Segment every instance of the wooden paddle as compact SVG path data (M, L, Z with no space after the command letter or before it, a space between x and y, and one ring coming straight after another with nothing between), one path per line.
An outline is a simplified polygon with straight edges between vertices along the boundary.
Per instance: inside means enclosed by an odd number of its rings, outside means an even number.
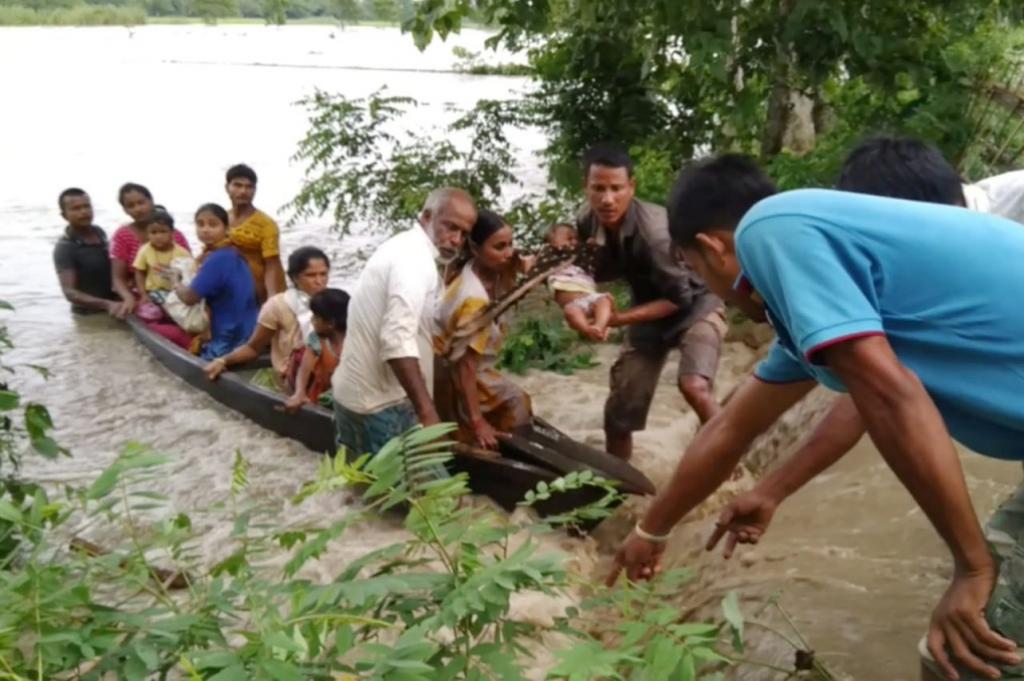
M576 261L579 252L570 252L547 249L538 260L531 273L512 289L484 307L471 319L465 322L453 333L439 354L444 358L460 357L474 336L489 326L501 315L527 295L533 288L547 280L557 270Z

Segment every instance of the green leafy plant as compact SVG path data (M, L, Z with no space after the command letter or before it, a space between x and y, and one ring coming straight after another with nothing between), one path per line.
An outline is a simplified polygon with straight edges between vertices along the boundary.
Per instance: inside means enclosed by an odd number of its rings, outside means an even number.
M224 557L209 567L199 557L192 518L169 507L166 497L152 491L166 475L169 458L138 443L128 443L113 462L85 488L68 488L60 498L50 499L39 486L19 495L9 487L0 490L0 540L16 542L0 556L0 678L13 680L186 679L191 681L364 679L381 681L523 679L534 663L528 651L545 628L512 617L512 598L525 592L553 596L593 587L563 568L561 558L540 548L542 535L590 525L608 516L622 501L614 486L585 469L539 485L520 502L524 508L589 487L602 491L598 502L557 516L534 520L529 513L510 516L469 500L466 475L437 475L451 458L445 438L453 424L414 429L394 439L375 455L324 457L314 478L294 496L293 504L355 486L362 491L362 504L314 527L284 526L279 511L248 491L253 472L241 452L235 452L226 500L196 513L227 514L232 523ZM723 601L724 623L686 623L669 600L687 574L672 572L654 583L599 590L579 608L562 607L550 629L567 637L548 679L714 679L720 665L751 663L725 652L725 637L741 652L744 621L734 594ZM321 581L306 578L306 568L345 538L346 529L371 515L404 523L405 538L364 554ZM107 542L106 547L83 538L86 531ZM31 441L28 427L10 442ZM18 407L5 388L7 412ZM288 552L283 566L272 559Z
M189 516L170 513L153 526L141 519L165 509L163 497L146 490L162 473L166 458L133 443L87 488L70 494L57 513L62 523L73 513L117 527L126 541L108 549L68 554L55 544L57 534L35 532L15 571L0 571L0 659L9 677L70 678L113 674L118 678L141 679L183 672L193 679L329 679L345 674L371 679L480 679L481 670L501 678L521 678L521 656L534 627L508 619L511 595L526 590L552 594L569 587L569 579L556 557L542 554L532 534L607 514L614 505L615 490L592 475L575 474L547 485L523 505L589 485L606 489L605 507L524 526L488 508L463 503L468 490L464 476L437 478L425 474L450 459L443 437L452 425L415 430L392 441L374 457L324 459L316 479L301 489L294 502L354 484L363 488L364 507L319 528L280 529L261 505L245 498L250 473L244 457L236 453L228 510L234 517L231 553L205 573L195 559ZM403 508L409 539L366 554L323 584L298 578L301 569L342 538L346 528L366 515L391 512ZM5 511L9 521L24 530L39 524L40 506ZM260 566L270 552L290 549L292 557L279 572ZM180 596L170 591L174 581L185 587Z
M522 194L517 168L517 150L507 137L509 129L532 125L528 111L515 101L480 100L469 112L454 112L448 125L427 130L409 131L404 118L419 104L411 98L392 96L381 90L363 99L319 92L299 103L309 110L310 126L294 158L306 166L306 179L302 190L287 206L296 219L330 214L342 235L354 231L389 234L409 227L417 217L430 190L446 186L462 187L475 198L479 206L499 210L515 227L519 246L535 247L549 225L574 214L567 192L553 188L540 195Z
M598 364L588 346L580 340L577 334L566 326L562 320L543 316L526 315L516 320L506 336L498 358L498 366L520 375L532 368L564 374L570 374L577 369L590 368Z
M1005 60L1008 37L1020 15L1000 0L932 2L761 0L708 3L695 0L574 0L524 3L514 0L463 2L424 0L403 27L420 47L456 32L471 11L499 29L488 43L528 56L535 75L528 106L549 139L550 177L562 187L579 186L579 155L597 140L623 142L640 156L654 154L665 158L662 177L641 177L641 194L656 196L683 162L711 151L738 151L753 154L766 164L782 154L799 156L822 147L803 175L809 185L827 185L848 146L843 144L879 130L914 134L938 145L955 162L982 136L967 114L972 102Z
M777 608L791 628L793 623L778 602L778 595L773 596L748 619L742 611L737 593L731 590L720 600L721 620L709 622L688 621L674 602L679 592L695 575L687 568L676 568L667 571L650 583L629 583L615 590L602 590L583 602L581 610L573 610L559 623L572 632L587 631L581 643L556 654L558 662L547 678L572 681L600 678L641 681L648 679L722 681L728 668L739 666L764 669L776 673L780 679L798 678L819 681L832 681L834 677L818 659L797 630L790 636L759 619L770 608ZM747 633L750 625L762 628L794 648L792 667L784 667L745 657Z
M64 457L69 453L50 436L53 424L50 414L44 405L34 402L23 403L22 397L12 382L18 369L32 369L45 378L49 373L42 367L30 365L20 367L7 364L3 354L14 346L6 324L0 321L0 375L5 380L0 380L0 566L5 566L16 560L25 540L38 535L44 526L55 519L56 512L41 487L23 478L20 471L22 458L27 451L48 458ZM13 311L13 306L0 299L0 311ZM32 522L20 523L27 508Z
M532 74L532 69L528 65L516 63L490 64L483 61L480 54L459 46L452 48L452 53L458 60L454 67L455 72L477 75L522 76L528 76Z
M34 533L15 570L0 569L0 666L5 679L98 679L108 674L120 679L377 679L390 681L460 679L523 679L532 663L528 646L542 632L539 626L511 618L511 598L525 591L553 596L585 585L538 545L537 535L607 516L619 501L613 486L584 470L540 486L521 503L526 506L591 485L606 491L601 502L557 518L516 521L485 506L467 503L464 476L436 478L426 473L451 458L442 439L452 425L414 430L389 442L375 457L323 459L316 478L299 490L294 503L356 484L363 490L365 506L316 528L282 528L258 502L247 498L249 466L237 452L226 507L234 517L230 554L206 572L195 554L191 518L167 511L163 497L145 490L164 474L165 457L133 443L87 488L72 492L59 505L58 526L77 513L93 526L106 521L122 540L109 548L70 554L60 548L59 531ZM600 591L577 608L565 608L552 629L568 637L547 677L553 679L714 679L722 665L758 664L724 652L723 636L741 653L744 621L734 594L724 599L722 623L685 623L669 599L689 574L673 571L654 583ZM343 539L347 528L369 514L403 517L408 538L364 554L324 581L314 582L301 576L304 567ZM36 507L10 516L25 531L41 522ZM268 567L266 559L283 548L292 554L281 569Z

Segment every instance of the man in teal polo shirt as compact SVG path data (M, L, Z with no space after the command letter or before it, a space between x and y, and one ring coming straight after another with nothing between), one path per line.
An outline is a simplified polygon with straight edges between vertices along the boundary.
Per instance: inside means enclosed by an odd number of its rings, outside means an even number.
M678 179L669 208L673 240L713 291L757 319L769 319L779 338L769 361L697 435L671 480L620 550L615 563L633 579L653 576L669 529L727 478L752 441L819 382L849 394L876 445L950 547L957 567L951 585L933 613L927 646L949 679L976 672L982 678L999 678L998 664L1008 678L1024 678L1017 648L1024 639L1018 601L1021 561L1003 561L1001 575L975 517L950 434L976 451L999 458L1024 459L1024 326L1013 292L1024 286L1024 233L1018 224L958 208L824 190L804 190L773 196L775 188L751 160L736 156L724 156L687 167ZM1024 538L1008 538L1012 546L1024 556Z

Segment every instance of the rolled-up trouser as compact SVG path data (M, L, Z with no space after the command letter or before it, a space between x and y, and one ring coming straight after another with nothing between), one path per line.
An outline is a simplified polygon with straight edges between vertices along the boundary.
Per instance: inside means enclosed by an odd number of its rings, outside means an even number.
M986 619L993 630L1018 643L1018 653L1024 659L1024 483L1022 483L1011 497L999 507L986 524L985 535L991 551L999 566L997 582L986 609ZM943 678L939 669L927 649L926 640L922 639L919 649L924 664L939 678ZM1024 664L1011 667L1000 667L1003 680L1024 680ZM979 681L986 678L958 666L961 681Z
M716 308L682 334L677 344L652 342L642 343L631 341L628 336L610 373L610 392L605 404L604 420L606 432L624 433L644 430L649 409L663 368L669 352L676 347L681 351L677 379L690 375L701 376L713 384L720 358L721 346L727 328L723 308Z

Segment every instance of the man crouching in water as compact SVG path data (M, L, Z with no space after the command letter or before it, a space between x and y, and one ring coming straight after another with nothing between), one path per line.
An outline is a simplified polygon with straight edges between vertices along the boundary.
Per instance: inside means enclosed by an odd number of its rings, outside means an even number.
M619 550L611 581L624 568L632 580L655 575L669 530L726 479L753 440L819 382L848 395L850 409L833 415L854 420L843 432L854 432L860 420L884 457L949 546L956 566L952 582L933 613L926 642L935 664L948 679L1024 678L1019 647L1024 639L1024 618L1019 596L1024 565L1024 487L993 517L1004 547L991 554L973 510L950 434L977 452L997 458L1024 460L1024 347L1019 342L1024 322L1009 291L1024 284L1024 234L1018 224L954 207L826 190L803 190L776 195L772 184L750 159L729 155L692 165L681 173L673 192L670 211L672 238L712 289L752 317L771 321L778 335L772 351L716 418L698 433L669 483ZM822 460L848 448L840 439L800 451L789 464L789 483L823 470ZM751 539L758 529L753 510L732 509L732 518L723 518L709 546L731 531L731 542ZM952 171L930 188L949 196L943 202L963 202L958 179ZM935 180L897 171L889 175L910 184ZM957 276L941 274L955 263ZM893 168L875 165L876 175Z
M477 211L473 199L462 189L444 188L430 192L416 226L385 241L369 259L360 276L350 302L345 348L332 380L337 443L353 454L375 453L391 439L418 424L429 426L440 422L428 388L433 384L432 320L435 303L442 286L437 267L452 262L461 251L465 239L476 220Z

